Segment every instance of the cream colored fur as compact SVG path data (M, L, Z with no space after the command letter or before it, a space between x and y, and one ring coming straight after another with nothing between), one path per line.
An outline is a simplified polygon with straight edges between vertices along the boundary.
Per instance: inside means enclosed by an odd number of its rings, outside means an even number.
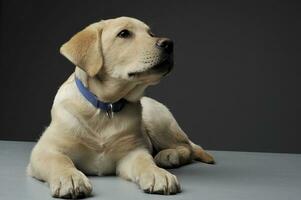
M142 97L146 86L157 84L163 76L159 73L150 73L149 69L153 66L144 61L159 62L159 50L154 45L158 38L150 35L148 26L136 19L124 17L101 21L89 26L77 34L61 47L61 53L77 66L75 71L59 89L56 95L51 112L52 121L45 131L32 151L30 162L28 166L28 174L33 177L45 181L49 184L52 196L66 198L76 198L91 195L92 187L86 175L100 175L115 174L138 184L140 188L149 193L174 194L180 192L180 186L176 177L161 167L176 167L190 162L194 159L209 163L213 163L213 158L200 147L192 143L181 129L172 115L164 105L148 97ZM116 113L111 119L102 111L97 109L84 98L78 90L74 81L75 74L100 100L107 102L114 102L124 97L129 101L121 112ZM131 30L131 38L119 38L115 36L123 29ZM129 77L128 72L142 72L134 77Z

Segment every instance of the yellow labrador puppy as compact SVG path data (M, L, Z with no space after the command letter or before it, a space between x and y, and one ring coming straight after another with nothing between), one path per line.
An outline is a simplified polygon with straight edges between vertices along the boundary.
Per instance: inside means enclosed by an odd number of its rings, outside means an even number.
M136 19L124 17L114 19L104 20L90 25L78 33L62 46L60 52L76 66L75 71L59 89L55 98L51 112L52 120L33 150L28 168L28 175L47 182L54 197L69 198L77 198L90 195L92 187L86 175L99 175L116 174L123 178L137 183L141 189L149 193L172 194L180 192L180 186L176 177L161 167L176 167L197 160L208 163L213 163L214 159L199 146L192 143L181 129L167 108L159 102L147 97L142 97L146 86L157 84L171 69L173 64L173 42L169 39L154 36L147 25Z

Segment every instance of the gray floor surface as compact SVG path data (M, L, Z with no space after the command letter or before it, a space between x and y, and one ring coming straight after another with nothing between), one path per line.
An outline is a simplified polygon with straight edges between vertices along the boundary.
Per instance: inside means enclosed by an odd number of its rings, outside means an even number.
M170 196L154 195L146 194L140 191L136 185L113 176L109 177L90 177L93 187L93 196L87 199L106 199L104 200L119 199L133 200L140 199L161 199L188 200L193 199L216 200L301 200L301 154L252 153L248 152L211 151L217 161L217 165L208 165L200 163L195 163L176 169L171 170L178 178L181 184L183 191L179 194ZM0 141L0 199L7 200L17 199L28 200L38 200L51 199L50 192L46 184L26 176L25 169L28 162L30 152L34 144L31 142L22 142Z

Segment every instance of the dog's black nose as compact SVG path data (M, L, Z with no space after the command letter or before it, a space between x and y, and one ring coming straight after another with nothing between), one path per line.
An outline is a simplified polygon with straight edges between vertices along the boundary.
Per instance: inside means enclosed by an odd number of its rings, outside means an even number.
M173 52L173 41L167 38L163 38L159 39L156 43L156 46L162 49L164 49L165 52L170 54L171 53Z

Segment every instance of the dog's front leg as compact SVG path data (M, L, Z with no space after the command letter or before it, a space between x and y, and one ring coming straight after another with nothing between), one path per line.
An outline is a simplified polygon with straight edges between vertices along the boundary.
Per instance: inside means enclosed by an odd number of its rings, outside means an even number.
M166 194L165 195L177 193L181 191L180 186L176 177L176 176L170 173L164 169L158 167L154 162L152 157L148 151L144 149L136 149L127 155L121 160L119 162L117 168L117 174L125 179L130 180L138 184L141 189L148 193Z
M31 156L31 161L28 167L28 171L29 175L41 180L45 181L49 184L52 196L62 198L78 198L86 196L89 196L92 190L92 187L87 177L80 171L76 169L71 159L67 156L60 152L54 150L42 149L39 143L34 149Z

